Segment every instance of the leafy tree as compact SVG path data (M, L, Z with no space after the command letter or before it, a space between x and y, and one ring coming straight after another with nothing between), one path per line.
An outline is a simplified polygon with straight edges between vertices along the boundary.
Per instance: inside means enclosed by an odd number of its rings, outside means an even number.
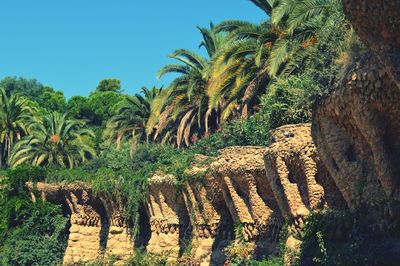
M144 87L141 91L143 95L139 94L127 98L127 103L120 107L115 115L109 120L105 133L106 138L111 142L116 141L117 147L119 149L121 141L124 136L132 138L132 146L142 140L148 140L146 133L146 125L151 113L152 104L155 98L159 96L162 90L155 87L148 89Z
M70 116L76 119L80 119L89 120L93 118L94 114L90 107L88 103L88 99L87 97L79 96L73 96L68 100L67 107L67 111Z
M81 96L74 96L69 99L69 100L67 104L67 111L70 116L76 119L81 120L85 120L89 121L93 120L95 115L93 111L90 107L88 102L88 98Z
M17 93L21 95L26 96L30 98L35 101L40 95L41 94L44 87L41 83L34 79L29 79L13 77L5 77L4 79L0 81L0 87L3 88L8 95Z
M44 108L50 112L55 112L64 113L66 110L67 105L65 97L63 92L61 91L55 91L53 88L49 87L44 87L42 90L41 95L38 97L37 102L38 102L40 106Z
M83 141L85 136L94 137L93 132L85 128L82 121L67 119L66 114L62 115L57 113L52 113L35 122L31 127L32 131L32 135L23 137L13 148L9 161L11 166L16 166L21 164L28 163L37 166L57 166L73 168L81 164L91 158L95 156L95 152L93 148Z
M101 81L100 82L96 88L96 91L105 92L109 91L116 92L121 92L121 84L120 80L116 79L105 79Z
M121 107L126 101L126 96L114 91L95 91L89 96L87 104L94 116L92 117L90 122L94 125L99 126L105 126L106 122L114 115L115 115L119 107Z
M21 139L25 135L27 134L29 130L28 127L33 117L35 112L34 108L30 107L28 100L16 94L8 96L4 89L0 88L0 168L5 166L11 152L11 149L15 142Z

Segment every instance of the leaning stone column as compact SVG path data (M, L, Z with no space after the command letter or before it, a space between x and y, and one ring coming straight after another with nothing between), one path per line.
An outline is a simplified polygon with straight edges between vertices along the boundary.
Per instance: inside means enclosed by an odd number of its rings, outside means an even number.
M301 124L299 125L289 125L281 127L274 131L271 137L271 144L267 149L264 157L267 177L275 195L278 201L279 206L284 216L288 218L294 218L296 222L302 223L303 219L310 211L320 209L324 207L336 207L345 203L333 180L320 161L315 145L312 140L311 135L311 124Z
M207 173L208 167L206 163L207 157L196 155L196 161L187 172L187 175L192 177L187 182L182 191L183 197L193 228L190 258L190 263L198 263L201 265L222 265L225 259L223 252L224 247L231 241L231 236L222 233L223 230L230 229L223 227L228 227L232 228L232 224L227 224L223 221L231 221L223 200L222 193L215 178L211 174ZM186 260L181 262L188 263Z
M242 227L244 240L256 242L261 252L265 254L273 251L279 231L275 226L282 223L280 211L274 195L265 175L265 169L263 161L264 147L230 147L221 151L219 157L211 166L212 173L219 183L221 187L224 198L235 223L239 223Z
M146 206L150 220L151 232L151 237L147 246L147 252L156 255L168 257L169 261L176 262L179 256L180 246L180 234L184 234L182 222L179 217L183 209L185 209L181 195L177 193L175 177L170 175L156 174L150 180L150 191Z

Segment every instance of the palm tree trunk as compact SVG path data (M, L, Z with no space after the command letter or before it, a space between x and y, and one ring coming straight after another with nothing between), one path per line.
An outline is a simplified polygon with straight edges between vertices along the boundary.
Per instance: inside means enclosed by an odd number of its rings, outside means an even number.
M250 100L252 100L257 91L259 91L262 87L266 87L270 79L268 72L264 70L256 76L249 84L246 89L244 95L242 99L243 104L242 109L242 118L247 118L248 116L248 107Z

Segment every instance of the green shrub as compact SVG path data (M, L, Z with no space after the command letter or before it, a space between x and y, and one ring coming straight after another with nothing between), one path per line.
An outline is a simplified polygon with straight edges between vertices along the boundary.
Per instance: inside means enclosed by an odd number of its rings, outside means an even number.
M219 150L231 146L267 146L269 141L269 126L267 116L263 113L257 113L246 119L237 119L226 123L219 132L217 132L194 143L189 149L193 150L196 153L212 156L218 155Z
M128 260L126 264L128 265L135 266L155 266L153 265L161 266L165 266L169 265L167 261L166 257L161 257L149 254L149 253L144 252L141 250L137 250L132 258Z
M62 260L63 255L66 244L66 226L68 219L63 217L61 207L41 201L34 203L31 200L27 189L25 185L26 181L38 181L44 179L46 174L43 169L29 166L18 166L18 168L7 171L7 175L2 181L0 189L0 265L55 265Z

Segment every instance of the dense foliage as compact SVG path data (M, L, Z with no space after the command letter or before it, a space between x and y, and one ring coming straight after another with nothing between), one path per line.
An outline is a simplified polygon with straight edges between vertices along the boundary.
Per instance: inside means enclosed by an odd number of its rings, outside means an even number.
M68 218L64 217L60 207L49 203L40 201L32 202L30 195L25 185L26 181L37 181L42 179L45 174L44 169L21 166L13 170L7 171L6 176L0 177L0 207L0 265L53 265L61 261L63 256L66 245L66 226Z

